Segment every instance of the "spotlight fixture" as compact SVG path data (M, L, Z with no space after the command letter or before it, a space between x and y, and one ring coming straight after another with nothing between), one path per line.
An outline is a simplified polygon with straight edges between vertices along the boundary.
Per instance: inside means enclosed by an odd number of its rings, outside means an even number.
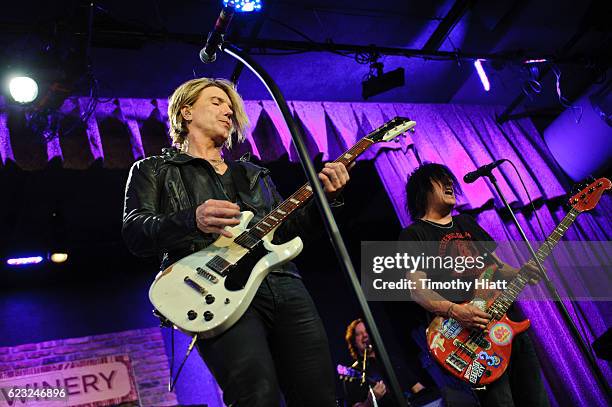
M10 94L14 101L21 104L25 104L30 103L34 101L38 95L38 86L37 82L33 79L27 76L18 76L12 77L9 81L9 88Z
M398 87L404 86L405 82L405 72L403 68L398 68L390 72L383 73L383 63L377 62L371 65L370 69L371 69L370 73L362 83L362 97L366 100L370 97L374 96L392 89ZM375 69L376 74L372 73Z
M262 7L261 0L223 0L223 6L233 8L237 12L241 12L245 13L257 11L260 11Z

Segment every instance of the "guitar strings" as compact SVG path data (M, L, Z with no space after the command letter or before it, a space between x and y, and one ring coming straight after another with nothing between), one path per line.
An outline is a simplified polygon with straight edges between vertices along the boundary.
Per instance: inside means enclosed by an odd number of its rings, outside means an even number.
M571 225L579 213L573 206L568 212L564 218L553 231L536 253L536 257L542 262L546 256L550 254L552 250L564 233ZM527 279L519 274L511 282L511 287L503 292L487 309L487 312L494 310L503 315L516 298L510 300L507 295L508 291L517 297L527 283ZM463 344L467 345L471 343L478 345L475 341L481 341L484 337L484 330L471 333ZM464 353L472 359L469 353L464 348L458 348L459 353ZM487 329L493 321L499 321L500 318L493 318L487 325ZM501 313L496 307L501 304L501 309L505 312ZM556 229L561 229L562 233L558 233ZM556 240L554 235L559 235ZM518 284L513 284L518 281ZM518 279L520 275L522 278ZM475 353L470 351L471 354Z

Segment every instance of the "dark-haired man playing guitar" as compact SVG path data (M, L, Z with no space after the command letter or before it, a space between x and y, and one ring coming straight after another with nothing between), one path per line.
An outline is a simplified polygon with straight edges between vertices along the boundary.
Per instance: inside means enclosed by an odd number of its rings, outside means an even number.
M436 242L433 255L442 256L472 256L485 255L491 265L497 263L497 273L500 278L511 279L519 270L501 261L494 252L497 245L486 231L467 215L452 216L452 211L456 203L456 193L460 191L456 178L448 168L442 165L430 163L420 166L409 177L406 188L408 210L414 222L401 232L399 239L405 241ZM516 335L512 347L512 358L506 372L496 381L477 393L481 406L548 406L549 402L540 375L540 366L529 337L524 333ZM420 279L429 279L436 281L447 281L457 279L464 281L473 280L479 276L469 272L451 272L444 270L426 270L407 274L407 278L418 283L411 292L412 298L431 315L455 319L461 326L472 330L485 329L492 316L468 302L474 298L474 284L470 290L445 290L440 292L421 287ZM537 272L529 265L525 265L533 277L537 282ZM512 315L515 311L511 308L507 314ZM446 374L450 379L455 380L450 374Z

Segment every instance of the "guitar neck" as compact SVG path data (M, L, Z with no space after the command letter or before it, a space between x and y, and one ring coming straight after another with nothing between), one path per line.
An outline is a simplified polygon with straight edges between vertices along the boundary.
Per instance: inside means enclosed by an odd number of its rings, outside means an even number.
M523 270L517 274L517 276L510 282L507 287L502 293L491 305L487 311L496 319L500 319L507 311L511 305L516 299L524 288L530 279ZM573 223L580 212L572 208L546 239L542 246L536 251L536 257L542 264L550 254L556 245L568 229ZM537 268L536 261L532 258L527 262Z
M250 233L256 238L261 239L277 227L292 213L306 204L313 194L311 185L307 182L293 194L262 219L250 229ZM333 162L338 162L347 167L358 157L374 143L367 136L363 138Z

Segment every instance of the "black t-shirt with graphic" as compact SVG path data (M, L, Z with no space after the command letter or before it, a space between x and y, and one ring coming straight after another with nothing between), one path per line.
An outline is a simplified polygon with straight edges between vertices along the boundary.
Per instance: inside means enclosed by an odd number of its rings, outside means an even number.
M400 232L398 240L405 241L421 242L417 255L422 253L426 256L438 256L446 259L450 257L455 258L459 256L476 258L478 256L483 256L484 268L470 267L472 268L463 267L452 270L429 267L422 270L427 274L427 278L437 282L449 282L455 280L464 282L473 281L490 265L495 263L489 254L495 250L497 245L489 234L477 224L473 218L465 214L453 217L451 222L447 224L435 224L422 220L418 220ZM474 294L474 283L469 290L462 289L450 290L434 290L442 296L454 302L463 302L470 301Z

